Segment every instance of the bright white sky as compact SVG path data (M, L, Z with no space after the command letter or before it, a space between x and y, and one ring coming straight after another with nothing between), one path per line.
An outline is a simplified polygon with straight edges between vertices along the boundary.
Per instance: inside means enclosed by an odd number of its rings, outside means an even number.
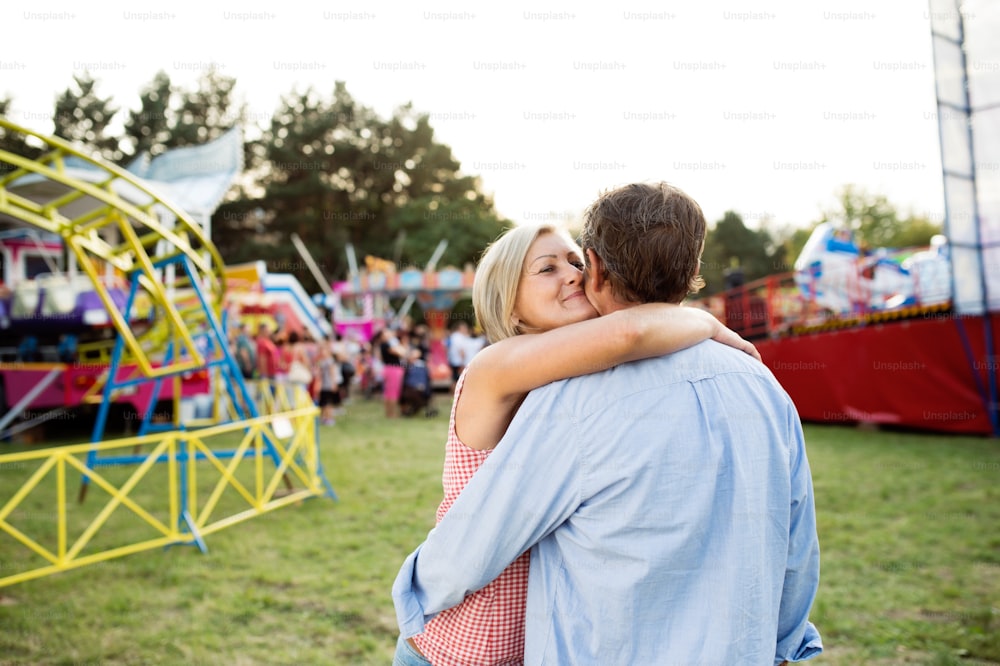
M394 106L409 101L431 115L438 140L450 145L467 173L479 174L502 214L516 221L574 219L601 190L631 181L667 179L695 196L712 223L732 208L751 226L768 217L778 226L808 224L834 203L835 190L849 182L886 196L900 209L941 221L944 213L928 5L922 0L823 0L819 2L710 0L697 3L634 1L579 4L514 1L489 5L466 2L297 3L253 2L5 2L0 11L0 94L14 96L12 121L49 133L54 99L86 67L100 82L99 92L127 108L138 108L138 90L161 69L186 88L210 65L237 79L237 91L265 126L282 94L311 85L326 96L341 79L357 100L387 117Z

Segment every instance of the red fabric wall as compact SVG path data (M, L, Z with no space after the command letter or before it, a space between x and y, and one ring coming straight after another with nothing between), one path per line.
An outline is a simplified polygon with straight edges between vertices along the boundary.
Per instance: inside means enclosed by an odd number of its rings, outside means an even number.
M993 357L987 357L984 317L960 317L944 313L917 318L755 342L765 361L796 404L803 421L888 424L944 432L993 435L988 409L989 379L1000 383L1000 313L992 313Z

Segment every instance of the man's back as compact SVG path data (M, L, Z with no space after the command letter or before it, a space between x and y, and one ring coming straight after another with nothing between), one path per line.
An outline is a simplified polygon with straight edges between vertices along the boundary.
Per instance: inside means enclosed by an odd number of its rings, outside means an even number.
M579 506L534 549L531 559L526 663L544 663L771 664L779 641L777 654L783 658L806 656L800 649L818 636L806 619L818 582L818 556L810 476L795 408L765 366L732 349L710 341L671 356L623 365L608 371L552 384L529 395L507 434L511 438L540 442L539 428L554 427L551 443L574 450L567 476L551 465L548 480L580 494Z
M807 617L818 586L819 563L811 480L799 421L791 402L765 366L743 353L710 341L666 357L622 365L607 371L551 384L528 394L502 440L421 547L405 561L392 590L403 637L419 633L434 614L459 603L468 591L482 588L532 545L525 629L525 665L620 664L763 666L808 658L821 651L821 639Z

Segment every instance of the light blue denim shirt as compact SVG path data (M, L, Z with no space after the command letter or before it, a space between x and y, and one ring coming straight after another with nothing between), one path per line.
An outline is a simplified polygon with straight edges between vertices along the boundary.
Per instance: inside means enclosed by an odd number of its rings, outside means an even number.
M406 638L421 632L426 621L492 580L518 555L532 547L526 621L525 663L550 665L763 666L807 659L822 652L821 638L807 617L818 587L819 557L812 484L800 421L790 399L764 365L731 348L710 340L678 353L548 385L528 395L506 435L424 543L406 559L392 589L401 634Z

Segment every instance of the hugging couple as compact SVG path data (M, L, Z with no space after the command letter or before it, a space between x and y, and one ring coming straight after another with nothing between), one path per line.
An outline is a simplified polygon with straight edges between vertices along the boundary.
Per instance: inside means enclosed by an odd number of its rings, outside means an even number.
M819 557L812 484L800 421L791 400L761 361L756 349L703 310L679 304L703 285L699 270L707 225L699 205L681 190L663 182L631 184L605 193L587 209L578 247L563 231L544 225L514 227L487 249L477 269L472 297L476 315L491 344L476 355L456 383L446 446L442 499L435 528L403 564L392 589L400 632L394 665L446 665L769 666L809 659L822 652L821 638L807 617L818 587Z

